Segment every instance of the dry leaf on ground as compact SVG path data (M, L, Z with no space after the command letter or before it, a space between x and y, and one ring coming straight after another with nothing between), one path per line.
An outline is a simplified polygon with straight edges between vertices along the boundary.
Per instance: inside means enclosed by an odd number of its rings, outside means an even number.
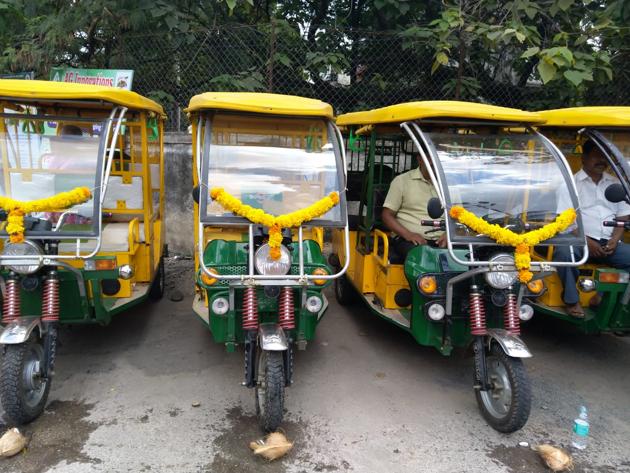
M262 439L250 443L250 447L256 455L260 455L271 461L280 458L290 451L293 446L293 443L288 441L285 435L280 432L275 432L269 434Z
M563 449L546 444L542 444L532 448L541 456L541 457L549 468L555 472L570 471L574 468L573 460L570 454Z
M28 439L20 433L20 431L16 428L11 428L0 438L0 458L7 458L15 455L22 451L28 445Z

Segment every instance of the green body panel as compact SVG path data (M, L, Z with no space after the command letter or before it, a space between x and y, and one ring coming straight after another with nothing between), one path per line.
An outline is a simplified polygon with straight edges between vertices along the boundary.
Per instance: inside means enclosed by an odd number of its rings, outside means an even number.
M470 333L468 307L469 287L474 283L485 289L489 290L481 275L461 281L455 285L452 314L437 322L430 320L425 311L426 304L433 301L440 301L445 307L447 282L451 278L467 271L469 268L454 261L446 249L433 248L427 245L420 245L409 252L404 265L404 271L412 293L412 304L410 309L400 309L400 313L411 323L409 328L404 327L392 320L387 314L379 312L370 305L372 311L386 320L408 331L420 345L435 347L442 355L449 355L455 347L468 347L473 339ZM503 328L503 316L502 309L494 306L485 296L486 322L488 328ZM424 275L434 275L438 283L438 289L435 296L426 296L417 289L417 279ZM468 250L454 250L460 259L464 259Z
M321 290L329 285L330 281L321 286L311 285L306 287L294 282L293 293L296 328L288 335L295 341L308 341L314 338L316 326L323 316L327 305ZM204 252L204 262L208 267L216 269L219 274L239 275L248 273L247 262L248 254L245 242L213 240L208 243ZM235 344L243 342L245 338L242 328L242 311L244 288L233 289L234 307L224 315L209 313L209 328L216 342L225 343L228 351L232 350ZM266 296L263 283L256 290L260 323L269 322L278 323L278 298ZM303 244L304 263L305 273L311 273L315 268L323 267L331 274L331 269L327 264L317 243L311 240L305 240ZM206 290L209 308L216 297L230 298L230 292L228 281L219 279L214 285L208 286L204 284L198 274L197 284ZM312 314L302 307L302 301L313 295L321 297L324 303L320 314ZM297 243L293 244L291 274L299 274Z
M438 322L431 321L425 313L425 306L428 302L438 300L445 302L446 286L449 278L466 271L468 268L457 263L450 257L448 250L435 248L425 245L421 245L411 250L408 255L404 267L405 274L412 291L411 326L411 332L417 342L423 345L432 346L439 350L442 354L447 355L457 346L467 346L470 341L470 334L468 328L468 318L466 314L462 315L460 301L455 299L450 324L445 324L446 318ZM435 273L438 285L437 297L427 297L420 292L417 287L417 278L428 273ZM458 252L463 259L465 252Z
M596 289L603 299L597 308L584 308L585 317L581 319L567 315L563 307L551 307L533 302L534 307L542 316L551 316L570 323L586 334L596 334L604 332L630 332L630 304L622 304L623 294L628 290L628 283L607 283L599 282L599 273L623 273L624 271L611 268L595 270Z

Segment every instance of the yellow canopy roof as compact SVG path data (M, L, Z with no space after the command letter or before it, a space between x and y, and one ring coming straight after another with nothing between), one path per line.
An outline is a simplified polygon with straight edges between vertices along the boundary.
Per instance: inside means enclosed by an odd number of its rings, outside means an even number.
M0 97L7 98L20 98L40 100L44 101L51 100L59 100L70 101L75 100L102 101L124 106L131 109L152 111L164 116L163 108L157 103L134 92L113 87L61 82L33 80L22 80L0 79Z
M344 114L337 117L337 125L362 125L391 123L434 118L445 118L462 119L462 121L476 120L501 121L524 123L539 123L543 121L539 114L523 111L516 109L470 102L454 101L419 101L399 104L371 110Z
M266 93L238 92L207 92L192 97L186 111L192 112L210 109L259 113L275 115L310 116L333 118L333 110L331 105L316 99L307 98L296 96Z
M583 127L587 126L612 127L630 127L630 107L614 106L594 106L592 107L581 107L558 109L538 112L547 122L542 126L563 127Z

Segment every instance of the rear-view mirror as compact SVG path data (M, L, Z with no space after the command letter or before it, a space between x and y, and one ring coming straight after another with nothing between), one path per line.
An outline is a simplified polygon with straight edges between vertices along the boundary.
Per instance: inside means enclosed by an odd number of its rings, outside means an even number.
M427 204L427 210L430 218L435 219L439 219L443 214L443 208L440 201L437 197L432 197Z

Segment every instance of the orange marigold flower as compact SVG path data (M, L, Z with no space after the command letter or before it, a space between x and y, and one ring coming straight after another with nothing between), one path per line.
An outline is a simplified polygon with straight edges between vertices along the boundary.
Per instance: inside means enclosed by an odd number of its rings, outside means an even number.
M458 219L463 212L464 212L464 208L459 206L454 206L450 209L449 213L451 217Z
M524 243L521 243L516 246L516 252L519 253L529 253L529 245L528 245Z

